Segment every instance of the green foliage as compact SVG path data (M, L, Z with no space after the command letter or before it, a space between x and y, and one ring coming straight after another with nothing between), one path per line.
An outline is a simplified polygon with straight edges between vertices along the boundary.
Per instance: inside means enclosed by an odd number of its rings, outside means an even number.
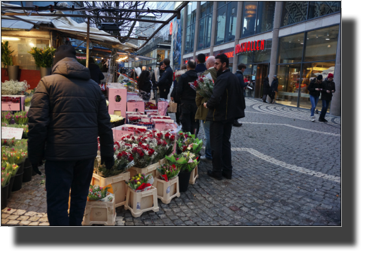
M55 54L56 49L52 47L47 47L43 49L37 48L38 47L33 47L29 53L34 57L35 62L38 67L43 67L47 68L48 67L52 67L54 52Z
M1 53L1 60L5 67L6 69L8 66L12 66L13 64L12 53L15 51L10 51L9 43L7 40L6 42L2 42Z

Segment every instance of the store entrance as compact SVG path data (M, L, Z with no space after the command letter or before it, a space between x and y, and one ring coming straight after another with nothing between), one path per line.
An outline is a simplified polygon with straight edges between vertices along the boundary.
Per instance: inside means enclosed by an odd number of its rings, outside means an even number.
M259 64L258 66L257 64L256 81L255 93L254 97L257 98L262 98L263 92L263 81L266 76L268 76L268 64Z

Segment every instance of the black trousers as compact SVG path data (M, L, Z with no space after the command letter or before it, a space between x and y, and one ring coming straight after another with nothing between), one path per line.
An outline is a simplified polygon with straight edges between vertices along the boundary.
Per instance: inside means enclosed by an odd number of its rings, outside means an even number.
M159 90L159 97L165 99L167 99L169 92L170 89L166 89L165 87L160 87Z
M181 119L180 117L183 132L191 132L189 133L194 134L197 129L197 123L199 123L195 121L195 116L197 109L197 107L195 101L182 101L181 106Z
M177 103L177 112L175 113L176 119L177 124L180 125L181 108L181 103L179 103L181 102Z
M230 141L231 133L232 129L233 119L221 122L216 121L212 121L210 127L210 141L212 152L212 157L213 173L220 175L222 171L230 174L232 173L231 152L231 145Z
M94 164L94 159L86 159L88 160L72 161L53 161L47 160L45 165L46 179L47 203L47 214L50 226L81 226L86 205L87 198L93 172ZM69 217L67 212L69 196L69 190L71 190L71 202L70 206Z

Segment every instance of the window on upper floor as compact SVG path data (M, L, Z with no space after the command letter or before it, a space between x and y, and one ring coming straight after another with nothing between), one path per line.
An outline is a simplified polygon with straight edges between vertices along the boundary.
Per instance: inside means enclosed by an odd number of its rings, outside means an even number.
M226 42L233 41L235 38L237 18L237 2L228 1L226 2L218 2L217 20L216 31L216 39L215 43L220 44Z
M275 6L275 1L265 2L247 2L249 1L243 3L242 26L241 37L245 37L272 30L273 29Z
M206 2L202 1L201 4L201 12L199 24L199 34L197 44L197 49L201 49L205 48L210 47L211 33L212 23L213 3L214 2Z

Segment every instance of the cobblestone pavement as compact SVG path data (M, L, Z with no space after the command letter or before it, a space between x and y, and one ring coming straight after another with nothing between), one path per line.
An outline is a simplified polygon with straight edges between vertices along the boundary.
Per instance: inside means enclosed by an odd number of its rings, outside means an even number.
M234 127L231 138L232 152L233 175L231 180L224 179L220 181L207 176L206 171L212 167L210 161L202 160L199 166L199 177L195 185L190 185L188 191L181 194L180 198L175 198L167 205L158 200L160 210L155 213L151 211L144 213L140 218L133 218L130 211L117 207L116 226L198 226L272 226L276 225L291 226L341 226L341 173L340 169L341 139L341 118L327 114L328 123L320 123L316 114L316 122L310 122L309 110L289 107L276 104L263 103L260 99L247 99L246 117L240 120L243 124L241 128ZM31 225L46 225L44 185L40 184L41 177L35 176L31 182L27 184L18 192L14 193L8 204L11 209L6 208L2 212L2 224ZM200 138L204 138L203 129L200 129ZM31 219L38 219L32 224Z

